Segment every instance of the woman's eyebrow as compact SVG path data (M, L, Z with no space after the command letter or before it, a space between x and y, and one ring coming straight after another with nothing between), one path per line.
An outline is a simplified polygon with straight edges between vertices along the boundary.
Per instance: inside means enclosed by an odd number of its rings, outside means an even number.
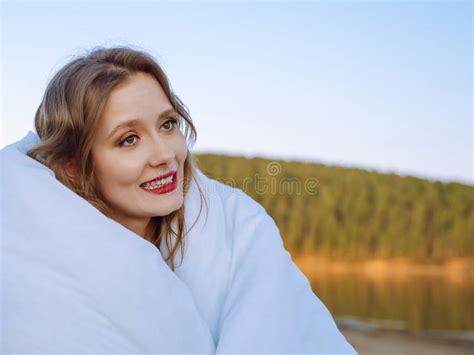
M113 128L109 135L107 139L109 139L119 130L125 127L134 127L139 125L142 124L142 120L138 119L132 119L123 122ZM171 108L164 111L159 115L158 120L160 120L169 115L178 115L178 112L173 108Z

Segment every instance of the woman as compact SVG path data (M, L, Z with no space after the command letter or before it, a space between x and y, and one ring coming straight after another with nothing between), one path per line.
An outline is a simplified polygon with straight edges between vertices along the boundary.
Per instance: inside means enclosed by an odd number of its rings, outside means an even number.
M4 352L124 352L261 353L296 352L354 354L354 350L338 330L329 312L314 294L308 281L294 264L284 247L276 224L261 206L239 189L228 187L208 178L196 168L188 146L196 140L196 130L186 108L172 90L162 69L148 54L125 47L96 49L66 65L51 80L36 114L35 123L37 136L31 132L22 140L3 149L1 157L5 172L2 198L4 225L2 235L4 302ZM174 265L178 254L181 260L180 267Z

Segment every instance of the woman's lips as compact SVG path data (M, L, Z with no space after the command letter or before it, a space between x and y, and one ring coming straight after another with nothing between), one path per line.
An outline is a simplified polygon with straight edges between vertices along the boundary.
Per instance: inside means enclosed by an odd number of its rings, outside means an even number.
M155 194L164 194L175 190L178 184L178 177L176 172L174 172L173 179L173 181L162 186L158 187L154 189L146 189L142 186L139 186L146 192L147 192ZM157 179L152 180L153 181Z
M140 185L141 186L143 186L148 183L152 183L156 181L161 180L170 176L176 174L177 170L173 171L171 171L162 175L159 176L151 180L145 182Z

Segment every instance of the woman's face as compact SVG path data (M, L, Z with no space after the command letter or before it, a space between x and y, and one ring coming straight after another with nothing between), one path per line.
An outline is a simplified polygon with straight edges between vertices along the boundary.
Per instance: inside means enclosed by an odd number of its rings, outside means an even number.
M136 73L112 91L98 126L92 149L93 164L100 191L114 211L111 217L143 237L144 230L151 217L167 215L181 207L183 202L183 178L184 164L187 154L187 145L185 137L178 127L178 114L173 108L157 80L151 75L144 73ZM164 180L160 179L154 185L143 185L163 175L177 172Z

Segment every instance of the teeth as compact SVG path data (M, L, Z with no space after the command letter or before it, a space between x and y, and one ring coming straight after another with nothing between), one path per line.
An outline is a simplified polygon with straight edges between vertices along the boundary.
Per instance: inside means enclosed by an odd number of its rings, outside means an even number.
M150 189L154 189L158 187L162 186L169 183L173 181L173 176L175 175L172 175L167 178L151 183L146 183L144 186L144 188L148 190Z

